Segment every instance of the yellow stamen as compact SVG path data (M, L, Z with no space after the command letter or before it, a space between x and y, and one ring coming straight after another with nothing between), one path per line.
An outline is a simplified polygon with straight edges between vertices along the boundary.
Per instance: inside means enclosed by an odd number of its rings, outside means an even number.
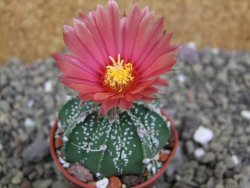
M109 56L109 58L113 64L113 65L106 66L107 69L106 72L104 79L104 84L108 86L112 89L116 90L120 93L123 92L126 87L132 82L134 78L133 73L133 67L132 63L126 63L124 66L124 60L121 60L120 54L118 54L117 62L113 57Z

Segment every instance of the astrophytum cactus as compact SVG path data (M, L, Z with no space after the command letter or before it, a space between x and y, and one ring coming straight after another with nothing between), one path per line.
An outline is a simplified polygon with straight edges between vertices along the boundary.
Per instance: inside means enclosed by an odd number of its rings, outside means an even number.
M128 174L141 175L146 169L149 171L155 171L156 169L157 162L154 158L169 140L170 134L170 129L169 124L161 114L159 111L151 110L142 103L134 103L132 108L130 110L112 114L112 110L107 116L99 116L98 111L98 105L92 102L89 102L81 104L80 99L72 99L63 106L59 114L59 120L63 127L64 131L64 144L63 149L65 160L71 163L79 162L89 169L90 171L98 176L103 176L108 177L114 175L123 175Z

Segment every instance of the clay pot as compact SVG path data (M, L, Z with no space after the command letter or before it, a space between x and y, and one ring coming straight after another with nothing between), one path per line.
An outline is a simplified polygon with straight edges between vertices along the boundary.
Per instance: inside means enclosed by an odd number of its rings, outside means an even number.
M72 188L95 188L93 185L85 183L79 180L73 176L62 166L57 157L55 146L55 140L54 136L57 129L58 123L58 118L51 130L50 135L50 149L51 155L56 165L64 176L68 181ZM151 178L141 184L138 185L132 188L149 188L153 187L155 183L162 175L166 170L170 162L174 156L178 145L178 134L176 129L172 122L171 124L171 129L173 141L173 148L169 155L168 159L165 162L161 169ZM163 114L168 118L166 119L171 120L165 115L167 114Z

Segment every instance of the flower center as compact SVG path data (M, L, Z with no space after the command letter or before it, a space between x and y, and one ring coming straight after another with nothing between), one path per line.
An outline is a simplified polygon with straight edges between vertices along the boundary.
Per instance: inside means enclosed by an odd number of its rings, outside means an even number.
M110 59L113 64L114 65L106 66L106 73L104 79L104 84L117 91L120 93L124 91L130 84L134 79L133 72L133 67L132 63L128 63L124 64L124 60L121 60L120 55L119 53L117 62L113 57L109 56Z

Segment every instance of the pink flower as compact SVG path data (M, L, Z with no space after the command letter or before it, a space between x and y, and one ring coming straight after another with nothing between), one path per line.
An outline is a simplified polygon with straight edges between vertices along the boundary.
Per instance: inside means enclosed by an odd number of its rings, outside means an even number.
M153 12L149 11L148 7L141 10L138 5L134 5L128 16L121 16L117 3L113 0L109 0L107 7L98 6L96 11L91 11L87 16L80 14L80 18L73 21L73 26L64 26L64 39L65 43L70 50L70 54L58 54L54 55L58 67L62 73L61 80L67 86L77 91L81 99L85 101L91 100L101 104L100 110L103 115L112 108L117 107L124 109L129 109L132 105L133 101L139 100L148 102L153 100L153 96L157 91L156 86L167 85L167 81L160 78L159 76L170 71L176 62L175 57L178 46L170 45L172 33L164 33L164 19L160 18L156 20Z

